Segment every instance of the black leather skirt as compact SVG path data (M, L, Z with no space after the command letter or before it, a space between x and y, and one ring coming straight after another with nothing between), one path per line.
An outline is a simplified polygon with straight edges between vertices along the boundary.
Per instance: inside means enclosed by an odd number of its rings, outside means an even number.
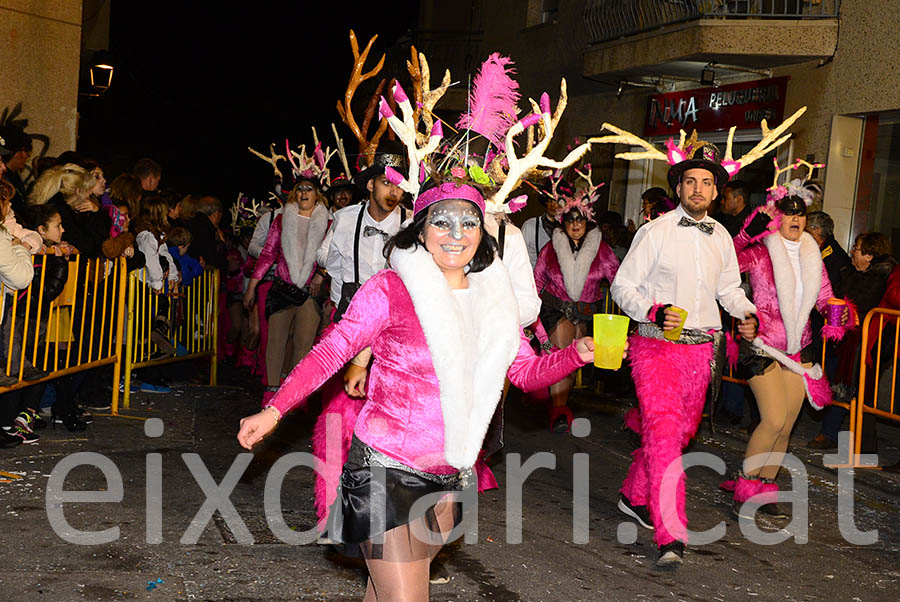
M342 545L344 554L369 558L386 558L403 561L414 560L423 547L415 545L413 539L429 533L439 533L442 528L435 513L435 506L440 502L470 486L475 487L475 478L472 470L445 475L432 474L414 469L370 447L354 436L341 477L336 500L330 510L326 529L330 540ZM409 537L409 542L386 541L385 534L404 525L412 527L401 538ZM453 502L453 528L462 521L462 503Z

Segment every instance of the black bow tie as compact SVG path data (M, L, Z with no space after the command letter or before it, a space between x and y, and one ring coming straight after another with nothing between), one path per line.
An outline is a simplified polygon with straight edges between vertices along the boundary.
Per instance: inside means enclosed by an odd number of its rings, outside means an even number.
M684 216L682 216L677 225L684 227L696 227L702 232L707 235L712 235L714 230L714 223L699 222Z
M363 236L366 237L380 235L385 242L390 238L389 234L375 227L367 225L364 229Z

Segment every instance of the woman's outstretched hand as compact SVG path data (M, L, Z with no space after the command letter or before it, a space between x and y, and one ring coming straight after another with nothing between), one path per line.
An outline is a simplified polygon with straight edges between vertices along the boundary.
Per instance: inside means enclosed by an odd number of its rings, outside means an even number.
M586 363L590 363L594 361L594 342L592 337L584 337L576 340L576 350L578 353L581 360ZM626 340L623 355L623 359L627 357L628 343Z
M241 419L240 424L240 428L237 438L240 445L249 450L271 432L275 427L278 421L275 410L265 409L255 414Z

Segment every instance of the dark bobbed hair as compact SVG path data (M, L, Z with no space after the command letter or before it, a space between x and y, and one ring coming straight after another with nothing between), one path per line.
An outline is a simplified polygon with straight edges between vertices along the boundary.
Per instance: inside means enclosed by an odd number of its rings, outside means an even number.
M428 210L423 210L415 215L411 223L391 238L385 246L383 253L390 267L390 256L395 249L408 249L420 246L424 248L423 238L426 220L428 215ZM495 238L484 229L484 222L482 218L481 229L481 240L472 259L469 263L467 273L477 273L487 268L494 260L497 254L498 244Z
M27 225L32 229L37 230L38 226L43 226L46 230L48 222L56 215L61 215L58 209L55 205L48 203L38 205L33 205L29 207L29 211L27 215L22 217L27 217Z

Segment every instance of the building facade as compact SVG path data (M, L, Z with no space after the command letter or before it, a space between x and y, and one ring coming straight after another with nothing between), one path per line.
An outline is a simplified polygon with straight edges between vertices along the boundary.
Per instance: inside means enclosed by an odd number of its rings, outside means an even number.
M523 0L453 2L453 11L439 2L424 2L420 21L422 30L462 32L481 41L479 61L493 50L514 57L524 95L537 97L543 90L557 96L560 76L568 79L569 105L555 141L558 156L572 139L600 135L602 123L609 122L660 144L682 128L724 148L728 125L736 125L735 157L753 146L761 137L762 118L772 127L804 105L808 112L791 128L794 137L777 152L780 166L796 158L827 164L812 177L824 187L823 208L835 219L837 240L849 247L856 234L877 229L900 245L900 80L900 41L893 18L900 8L898 0ZM625 147L593 149L594 172L610 184L605 189L607 207L635 220L640 208L640 193L651 186L664 185L666 166L616 160L611 156ZM738 174L753 185L760 199L771 184L774 167L768 157ZM453 79L464 81L467 74L456 72Z

